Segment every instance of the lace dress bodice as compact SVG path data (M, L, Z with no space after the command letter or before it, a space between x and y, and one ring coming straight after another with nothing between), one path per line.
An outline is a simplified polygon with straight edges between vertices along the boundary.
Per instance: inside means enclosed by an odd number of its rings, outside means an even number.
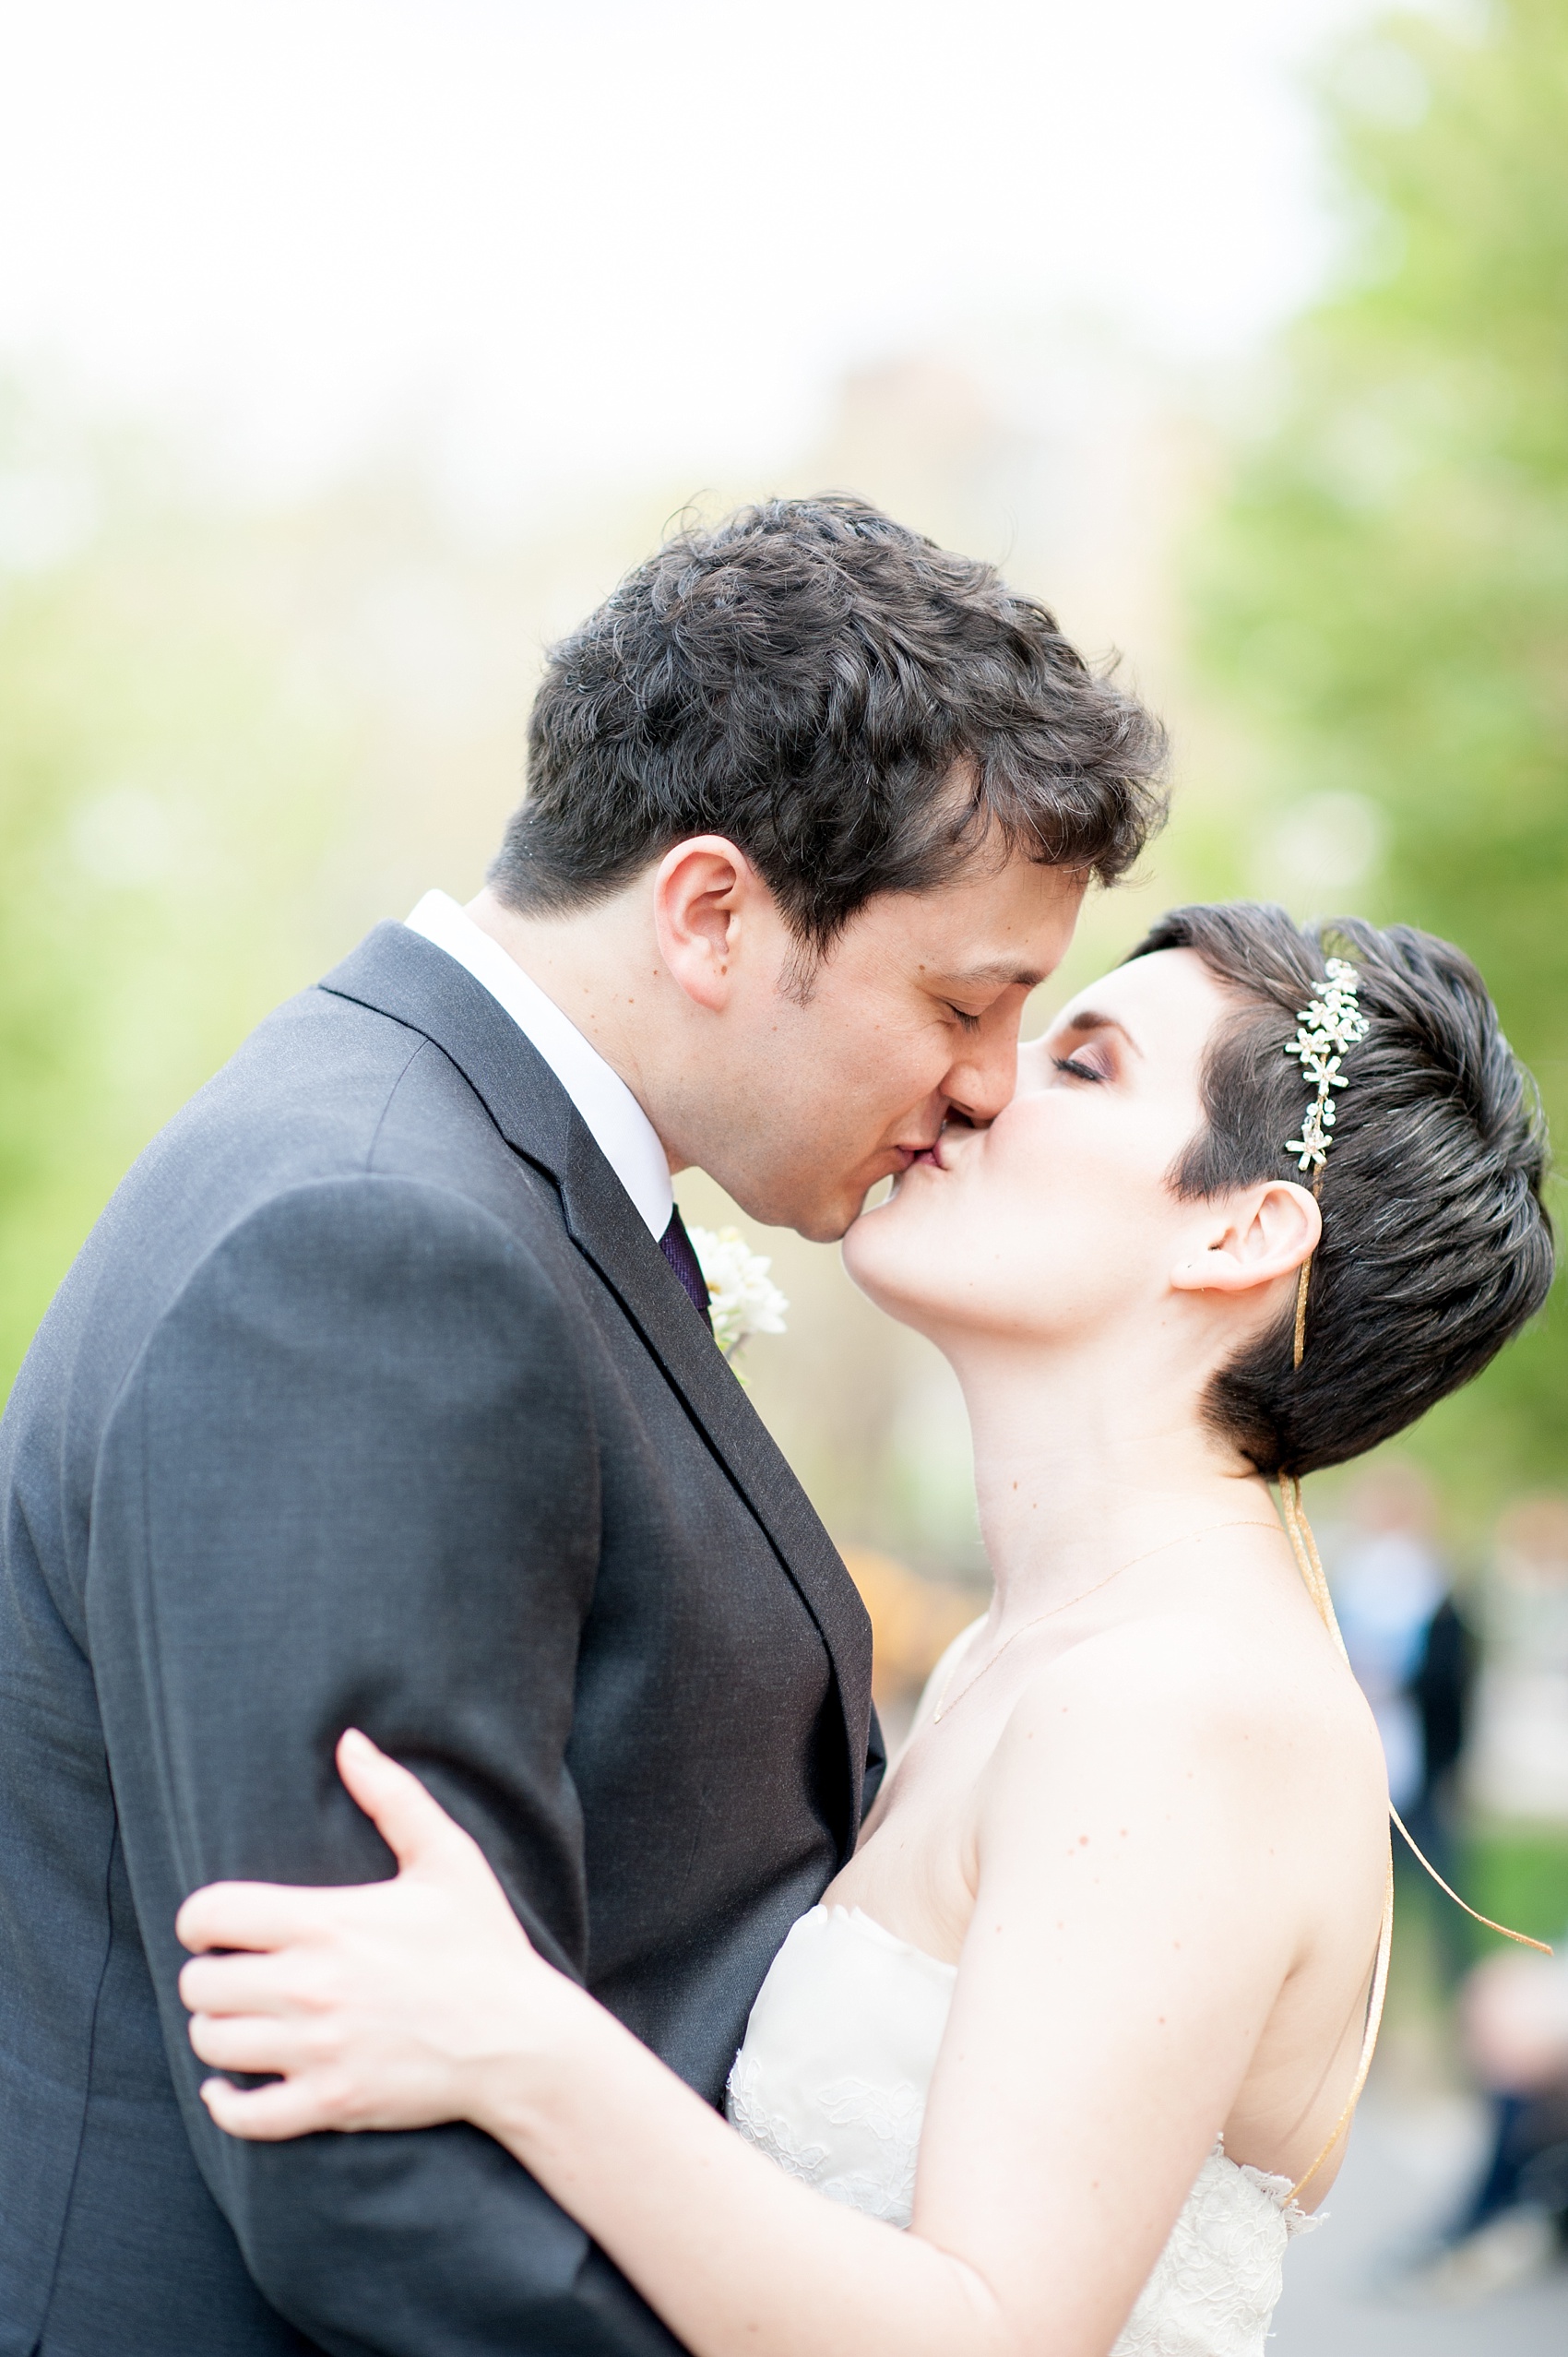
M918 2149L927 2096L957 1971L909 1945L858 1911L819 1906L795 1923L760 1990L729 2082L727 2110L732 2125L791 2175L835 2200L906 2228L912 2211ZM1262 2357L1274 2307L1279 2296L1284 2246L1309 2220L1289 2200L1289 2181L1230 2161L1217 2140L1111 2357Z

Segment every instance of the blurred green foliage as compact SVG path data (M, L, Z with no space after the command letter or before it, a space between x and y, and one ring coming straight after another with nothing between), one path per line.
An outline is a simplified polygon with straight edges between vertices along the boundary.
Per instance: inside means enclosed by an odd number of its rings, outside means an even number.
M415 461L394 456L308 498L246 504L212 471L202 440L176 431L107 425L38 374L0 384L0 1399L53 1291L127 1162L274 1004L326 970L379 917L401 914L432 882L470 894L517 790L519 750L539 647L561 619L597 601L626 559L601 516L580 518L568 546L477 543L457 532ZM658 527L638 508L624 518L637 545Z
M65 404L30 399L12 385L0 390L0 1394L6 1386L63 1269L130 1157L271 1002L303 977L307 880L319 869L349 749L339 714L303 681L279 677L270 571L258 548L233 561L233 518L172 470L167 449L147 438L74 426Z
M1343 54L1324 88L1346 209L1347 265L1336 292L1296 326L1279 356L1267 416L1201 540L1196 591L1200 659L1251 734L1265 798L1302 821L1293 839L1360 838L1375 848L1364 886L1315 902L1423 924L1460 943L1487 975L1511 1038L1536 1073L1560 1137L1568 1135L1568 14L1558 0L1502 0L1470 23L1395 15ZM1457 1505L1479 1516L1520 1482L1562 1483L1568 1460L1568 1326L1560 1286L1545 1316L1469 1391L1439 1408L1416 1437Z
M1568 1835L1561 1827L1520 1824L1483 1827L1474 1832L1466 1846L1464 1891L1479 1911L1535 1939L1559 1943L1568 1920ZM1479 1958L1496 1952L1496 1935L1459 1919L1473 1956Z

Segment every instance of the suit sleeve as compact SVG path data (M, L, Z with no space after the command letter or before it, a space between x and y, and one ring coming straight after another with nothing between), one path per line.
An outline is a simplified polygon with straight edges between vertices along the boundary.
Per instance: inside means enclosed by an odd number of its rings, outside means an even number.
M391 1856L339 1784L332 1755L338 1734L353 1722L418 1773L481 1843L531 1934L554 1962L582 1977L588 1931L580 1811L565 1765L580 1630L593 1596L600 1506L591 1401L565 1295L499 1221L442 1189L366 1176L297 1190L251 1218L203 1265L152 1338L107 1433L95 1494L88 1589L90 1638L122 1831L170 2060L197 2161L262 2292L312 2342L338 2356L673 2357L675 2342L600 2251L500 2148L465 2125L405 2135L319 2136L279 2146L229 2140L208 2121L175 1984L182 1960L172 1917L189 1890L220 1876L349 1883L387 1875Z

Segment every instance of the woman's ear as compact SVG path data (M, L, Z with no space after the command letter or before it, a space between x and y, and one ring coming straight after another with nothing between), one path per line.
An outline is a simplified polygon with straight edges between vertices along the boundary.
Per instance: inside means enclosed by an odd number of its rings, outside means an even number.
M682 840L664 856L654 879L653 910L657 946L672 978L694 1002L711 1012L721 1012L730 998L730 977L739 948L748 905L763 887L746 855L722 836L704 835Z
M1198 1250L1178 1263L1171 1272L1170 1284L1177 1291L1246 1293L1294 1274L1315 1248L1323 1229L1318 1203L1308 1188L1282 1179L1237 1192L1217 1209L1206 1238Z

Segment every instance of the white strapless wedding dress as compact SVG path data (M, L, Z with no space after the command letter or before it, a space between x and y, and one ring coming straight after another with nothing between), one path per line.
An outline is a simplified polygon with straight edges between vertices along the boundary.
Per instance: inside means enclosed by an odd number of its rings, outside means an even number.
M819 1906L795 1923L761 1988L729 2082L727 2110L732 2126L790 2174L834 2200L905 2228L911 2217L918 2148L928 2093L957 1970L918 1950L858 1911ZM1282 2254L1290 2236L1313 2222L1290 2203L1289 2181L1232 2162L1216 2142L1111 2357L1261 2357L1281 2284Z

